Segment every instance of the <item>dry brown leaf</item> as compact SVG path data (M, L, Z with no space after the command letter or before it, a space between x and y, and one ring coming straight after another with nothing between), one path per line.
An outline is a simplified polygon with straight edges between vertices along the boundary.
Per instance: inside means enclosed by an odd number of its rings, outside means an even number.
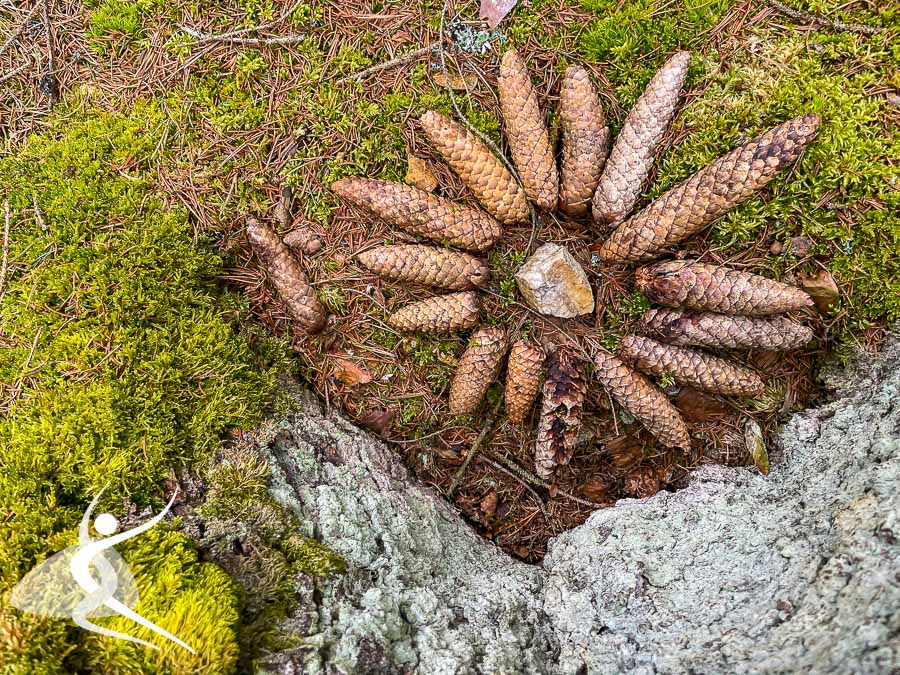
M360 418L356 420L357 424L374 432L383 438L386 436L392 422L394 413L389 409L376 409L370 411Z
M614 486L611 482L603 478L591 478L586 481L579 487L578 492L585 498L594 502L604 502L608 500L612 489Z
M496 490L492 490L480 501L480 509L486 518L491 518L495 515L498 503L498 496Z
M770 466L768 454L761 427L755 420L748 419L745 425L744 434L745 445L758 469L766 476L769 474Z
M838 301L840 296L839 289L833 277L827 270L822 269L812 275L802 275L800 279L800 285L802 289L812 297L815 304L820 312L826 312Z
M372 376L365 368L350 360L342 357L333 357L333 375L338 381L347 386L353 386L366 384L372 381Z
M427 162L424 160L412 154L407 154L408 168L404 181L408 184L421 190L428 192L434 192L438 185L438 181Z
M675 404L686 420L696 422L708 422L729 414L730 409L713 397L691 387L682 387L676 397Z

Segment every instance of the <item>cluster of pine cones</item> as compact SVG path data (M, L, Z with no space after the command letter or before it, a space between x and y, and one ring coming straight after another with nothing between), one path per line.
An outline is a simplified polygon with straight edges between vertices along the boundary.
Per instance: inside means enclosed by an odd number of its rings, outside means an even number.
M609 131L598 95L584 67L570 65L561 84L559 113L563 137L559 172L547 129L529 73L514 49L502 57L498 85L505 133L515 173L467 128L437 112L428 112L419 120L428 139L479 200L484 210L461 205L402 183L354 177L336 181L331 189L348 202L391 225L454 248L414 244L380 246L358 254L359 263L384 278L453 291L402 307L387 319L396 330L444 333L473 328L479 324L480 305L477 291L489 281L487 262L460 249L484 252L502 237L502 226L528 223L532 205L544 213L558 209L571 218L591 216L598 231L609 236L593 248L600 261L616 264L650 261L695 233L766 185L780 170L794 162L816 133L819 117L810 114L785 122L721 157L631 216L659 145L674 114L691 58L688 52L677 52L661 67L635 105L608 153ZM747 396L762 393L763 383L755 372L728 359L694 348L786 350L798 347L813 339L812 330L779 314L811 305L813 300L801 290L755 275L695 261L661 262L636 271L637 287L652 301L667 308L649 310L639 324L641 335L622 339L618 357L601 350L593 354L593 376L665 446L687 449L691 441L686 424L664 393L636 370L723 395ZM588 381L588 363L569 351L521 339L510 346L504 329L486 326L476 330L460 360L450 388L450 410L455 416L474 412L500 370L504 356L509 352L505 393L506 412L511 424L524 425L542 388L535 455L536 472L545 478L571 459L576 443ZM250 230L251 241L270 264L271 276L298 322L312 332L321 329L325 316L301 270L274 233L254 223Z

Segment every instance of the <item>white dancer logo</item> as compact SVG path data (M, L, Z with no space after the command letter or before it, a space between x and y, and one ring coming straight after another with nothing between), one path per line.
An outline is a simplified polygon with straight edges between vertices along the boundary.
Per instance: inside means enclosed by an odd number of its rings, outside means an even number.
M111 547L145 532L161 521L174 503L175 494L162 511L146 523L114 536L119 524L113 514L103 513L94 518L94 529L106 538L94 539L89 535L90 516L107 485L95 497L82 518L79 529L79 543L56 554L28 573L11 592L10 604L20 610L42 616L71 618L78 626L93 632L138 643L157 650L156 646L141 639L103 627L92 622L90 618L119 615L129 619L194 653L192 648L175 636L133 611L138 601L138 594L134 579L123 558Z

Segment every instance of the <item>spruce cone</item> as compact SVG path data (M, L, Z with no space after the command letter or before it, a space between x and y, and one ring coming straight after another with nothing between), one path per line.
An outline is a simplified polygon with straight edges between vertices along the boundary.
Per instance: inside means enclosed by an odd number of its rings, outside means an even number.
M670 307L681 307L752 316L781 313L813 305L813 299L801 289L774 281L761 276L719 266L691 261L667 261L637 270L636 287L652 301Z
M503 330L495 327L483 327L474 334L467 348L461 357L450 387L449 407L452 415L469 414L475 410L498 373L502 359L507 349L507 340Z
M560 350L550 353L547 364L547 376L543 386L543 396L540 420L538 425L535 458L536 474L545 479L550 478L559 464L568 464L573 455L582 418L582 411L586 387L584 375L584 363L572 355Z
M515 50L509 50L504 55L501 62L498 84L499 95L507 142L521 181L527 195L541 210L550 211L556 206L558 195L558 177L553 151L549 142L548 130L538 104L538 98L526 67Z
M408 305L394 312L387 320L388 325L397 330L414 332L435 333L447 333L472 327L477 324L480 308L478 296L473 292L458 292L434 297Z
M525 194L509 171L481 140L461 125L437 112L428 110L421 118L420 122L428 138L454 171L472 191L488 212L504 224L511 225L529 221L529 211Z
M415 234L461 248L479 250L489 249L501 237L501 227L497 221L480 210L463 206L404 184L390 181L352 177L339 180L332 184L331 189L342 198L378 217L391 225L405 229Z
M668 191L619 227L598 249L600 259L610 261L642 261L654 258L665 248L682 241L748 198L771 181L779 171L794 162L815 136L819 123L818 114L807 114L777 126L708 165L682 183Z
M643 315L638 327L642 334L677 345L695 345L711 348L742 349L789 350L801 347L815 338L811 329L784 316L766 318L731 316L707 312L692 312L674 309L651 309Z
M485 286L489 278L489 268L485 262L466 253L420 245L396 245L378 247L358 254L357 258L361 264L380 276L385 278L452 290L469 290Z
M642 186L652 167L656 150L674 114L690 61L690 52L682 51L673 55L656 73L626 119L612 149L593 199L593 218L595 222L607 225L617 225L628 215L640 196Z
M711 355L700 350L663 344L645 337L635 336L627 336L622 341L619 348L619 356L627 363L646 373L659 376L670 374L678 384L691 386L718 394L754 396L762 393L765 389L763 381L755 372L726 359Z
M545 355L543 349L535 343L525 340L519 340L513 344L508 361L505 396L506 410L509 421L515 425L523 424L535 401L543 380Z
M247 226L248 239L257 255L265 267L272 283L278 292L293 320L308 333L316 333L324 327L326 319L326 311L317 298L304 271L277 234L270 228L252 219Z
M680 414L661 391L642 375L632 370L617 358L606 352L599 352L594 356L595 376L618 403L624 407L648 429L663 445L670 447L689 448L691 439L686 426Z
M563 135L559 203L560 209L572 218L586 215L589 204L599 182L606 158L610 133L597 92L591 82L588 72L580 65L570 65L565 73L560 93L559 112Z

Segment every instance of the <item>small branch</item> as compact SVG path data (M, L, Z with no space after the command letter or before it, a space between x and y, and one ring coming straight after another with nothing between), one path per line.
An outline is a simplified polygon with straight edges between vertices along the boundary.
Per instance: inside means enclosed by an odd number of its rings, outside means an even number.
M796 9L780 2L779 0L766 0L767 4L784 14L792 18L829 27L839 31L857 33L872 36L884 32L884 29L876 27L868 26L857 24L848 24L840 21L829 19L825 17L802 10Z
M6 73L0 77L0 83L6 82L8 80L16 76L31 66L32 62L29 57L24 64L13 70Z
M54 44L52 27L50 21L50 7L49 0L43 0L43 20L47 42L48 58L48 68L47 75L53 76L55 72L54 61Z
M499 409L503 399L500 397L488 416L481 431L469 450L462 464L456 473L447 493L448 498L452 497L472 461L478 452L481 446L489 434L493 429Z
M2 259L0 259L0 299L2 299L5 293L5 289L8 266L9 242L10 233L11 215L9 201L5 199L4 206L5 216L3 233L2 252Z
M263 30L263 26L255 28L215 35L202 33L189 27L183 25L179 27L199 44L218 42L251 46L265 46L293 44L305 41L309 37L305 34L299 34L266 38L248 37L242 37L244 33Z
M507 459L497 456L487 458L505 465L511 471L517 474L521 479L548 489L551 488L551 484ZM603 508L605 505L580 498L557 487L556 494L579 504L593 508Z
M417 49L390 60L369 67L336 81L336 85L344 84L351 81L356 81L364 79L373 74L391 68L409 63L439 50L439 46L430 46Z
M35 217L41 230L45 233L48 232L48 227L44 219L41 214L38 202L36 192L33 196L33 205Z
M41 7L37 2L21 22L19 26L0 48L0 56L2 56L6 51L21 35L27 27L28 23L34 15ZM7 79L5 75L3 79Z
M537 492L523 477L519 475L488 457L483 457L482 460L495 469L518 481L535 500L545 520L549 521L550 518L543 500Z

